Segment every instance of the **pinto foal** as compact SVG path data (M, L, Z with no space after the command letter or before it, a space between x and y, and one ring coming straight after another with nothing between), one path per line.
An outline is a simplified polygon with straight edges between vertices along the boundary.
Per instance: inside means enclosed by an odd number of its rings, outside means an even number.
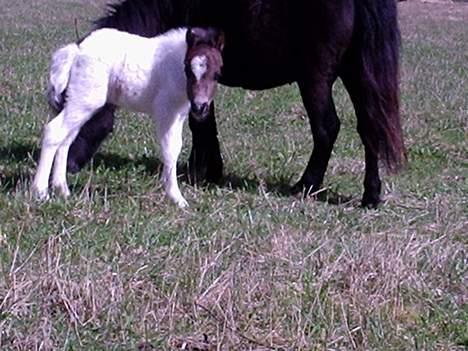
M66 178L67 157L69 148L83 124L91 118L104 104L110 104L136 112L151 114L154 120L157 137L160 143L163 162L162 178L167 196L181 208L189 205L179 190L176 175L176 164L182 145L182 127L190 111L202 120L209 112L209 107L213 100L222 65L221 51L224 45L224 35L218 30L211 28L180 28L152 38L146 38L113 29L100 29L93 32L78 44L70 44L58 50L53 54L50 71L49 90L49 98L55 106L63 106L61 112L44 127L41 153L38 168L32 186L33 192L41 199L47 199L50 173L53 165L52 184L65 198L70 194Z

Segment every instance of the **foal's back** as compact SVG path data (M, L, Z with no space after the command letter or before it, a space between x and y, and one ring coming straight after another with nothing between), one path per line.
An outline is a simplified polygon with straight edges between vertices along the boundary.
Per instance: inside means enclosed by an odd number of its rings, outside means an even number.
M108 102L123 107L136 111L150 113L155 95L162 89L170 89L174 91L181 91L181 99L185 99L185 87L186 81L183 64L187 46L185 38L187 29L176 29L158 37L146 38L113 29L104 28L93 32L79 44L80 53L77 59L82 60L84 64L95 63L96 69L106 69L108 73ZM88 71L92 76L92 68Z

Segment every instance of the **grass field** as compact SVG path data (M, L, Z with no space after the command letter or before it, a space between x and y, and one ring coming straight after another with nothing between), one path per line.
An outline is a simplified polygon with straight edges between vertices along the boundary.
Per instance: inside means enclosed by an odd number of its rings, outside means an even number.
M343 124L323 186L348 201L338 205L292 197L284 191L301 176L311 151L312 140L296 86L261 92L222 88L217 99L219 133L225 165L225 182L219 186L200 188L181 183L181 190L192 207L180 211L165 198L158 177L160 167L158 147L153 143L151 122L144 117L120 113L116 129L90 167L69 179L73 196L67 201L55 198L45 204L32 201L27 189L36 165L42 125L50 118L44 97L49 57L53 49L76 38L74 20L80 33L87 32L88 20L101 15L104 1L74 0L0 0L0 205L0 350L457 350L468 349L468 29L468 3L406 1L399 4L403 41L402 64L402 115L409 154L409 167L398 176L384 177L385 203L377 211L358 208L362 190L363 154L351 105L339 82L335 88L338 111ZM182 162L186 162L191 140L187 127Z

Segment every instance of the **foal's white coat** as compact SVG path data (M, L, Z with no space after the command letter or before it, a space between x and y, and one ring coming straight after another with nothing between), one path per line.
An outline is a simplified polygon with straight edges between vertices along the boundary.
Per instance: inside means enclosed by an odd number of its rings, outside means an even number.
M42 199L47 199L49 178L53 165L52 184L65 198L70 194L66 179L66 170L68 150L83 124L100 108L107 102L137 112L152 114L155 124L157 137L160 142L164 167L162 177L167 195L181 208L189 205L179 190L176 175L176 164L182 145L182 129L190 108L190 103L187 96L187 79L184 70L184 61L187 49L186 36L186 29L177 29L153 38L145 38L112 29L101 29L91 33L80 45L70 44L56 51L52 58L49 87L58 102L62 93L67 89L67 96L64 109L44 127L41 155L37 171L33 183L33 191ZM195 70L194 75L198 76L204 59L197 56L192 59L191 66Z

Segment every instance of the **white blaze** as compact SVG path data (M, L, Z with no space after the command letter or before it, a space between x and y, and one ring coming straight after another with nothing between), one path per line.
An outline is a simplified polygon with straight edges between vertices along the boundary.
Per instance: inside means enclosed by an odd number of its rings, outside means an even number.
M204 56L196 56L192 59L191 64L191 68L193 73L198 81L202 78L203 74L207 71L207 57L203 55Z

